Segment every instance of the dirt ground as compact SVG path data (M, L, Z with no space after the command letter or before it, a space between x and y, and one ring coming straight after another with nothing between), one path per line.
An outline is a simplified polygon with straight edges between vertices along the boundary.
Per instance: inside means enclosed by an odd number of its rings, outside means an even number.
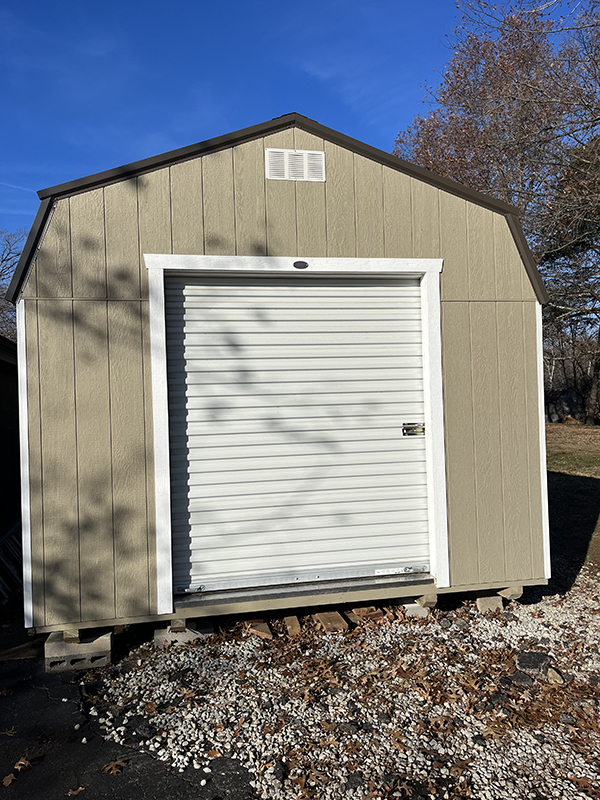
M600 568L600 427L590 427L582 425L556 424L546 424L549 505L552 549L557 555L562 553L581 564L591 562Z

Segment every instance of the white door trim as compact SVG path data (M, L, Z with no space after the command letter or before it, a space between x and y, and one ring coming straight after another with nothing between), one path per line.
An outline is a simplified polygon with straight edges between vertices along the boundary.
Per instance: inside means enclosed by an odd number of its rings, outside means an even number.
M293 276L300 280L305 276L350 276L354 278L395 277L399 279L413 277L422 279L422 304L426 448L431 572L440 588L449 586L449 554L446 503L446 483L442 386L440 276L443 259L390 259L261 257L143 254L149 274L149 295L154 433L156 504L157 614L173 614L173 589L171 549L169 427L164 284L165 272L232 276L236 275Z

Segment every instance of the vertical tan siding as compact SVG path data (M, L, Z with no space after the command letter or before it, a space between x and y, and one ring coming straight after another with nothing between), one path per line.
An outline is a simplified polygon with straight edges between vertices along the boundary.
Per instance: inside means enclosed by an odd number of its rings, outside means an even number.
M48 228L43 245L37 257L38 280L37 297L72 297L71 242L70 208L68 198L58 202Z
M112 509L110 502L112 482L111 435L107 314L107 301L90 302L83 300L73 302L75 377L75 417L77 456L79 549L79 580L81 588L81 619L91 619L95 613L100 618L112 618L115 611L115 574Z
M298 254L296 214L296 182L281 180L264 180L264 185L266 221L266 251L268 256L293 256ZM290 129L273 134L263 140L264 146L258 157L264 159L264 150L268 148L294 149L294 131Z
M326 199L327 183L321 182L295 182L297 214L297 248L299 256L308 257L325 257L327 253L327 224ZM294 148L300 150L325 151L325 145L322 139L299 129L294 129Z
M202 162L200 158L180 164L173 165L170 169L171 177L171 205L173 252L180 254L202 254L204 250L204 232L202 186Z
M390 169L383 169L384 234L385 244L385 257L396 258L409 258L413 257L411 180L409 176Z
M262 140L255 140L233 148L234 176L234 194L236 251L236 255L251 256L266 255L266 229L264 158L264 148Z
M474 408L469 304L465 302L444 302L442 306L442 342L444 405L444 416L446 439L448 518L451 582L460 585L476 584L479 579L479 546L477 510L477 488L475 476Z
M356 253L359 258L374 257L384 257L385 252L384 243L384 222L382 165L355 154L354 159L356 218Z
M32 567L33 617L40 625L45 618L44 570L44 543L42 465L40 403L38 313L38 303L33 300L25 302L26 348L27 370L27 396L30 492L30 512Z
M354 182L354 157L353 153L325 141L326 174L327 178L325 186L326 198L326 215L327 257L356 257L356 236Z
M38 303L38 328L42 471L42 501L44 552L45 619L40 624L74 623L80 620L80 540L78 506L78 488L73 321L73 305L71 300L56 300Z
M59 201L25 291L27 327L30 456L35 625L156 613L156 579L150 345L145 253L358 257L443 257L442 324L451 580L455 586L495 581L514 581L543 577L535 312L535 298L505 218L296 128ZM325 150L327 179L321 183L264 180L265 147Z
M72 263L77 265L72 274L73 298L105 298L107 290L106 273L106 250L104 238L104 204L103 189L98 189L72 197L69 201L71 225L71 255Z
M203 165L203 196L205 247L205 253L220 255L236 254L235 232L235 219L233 173L233 155L232 150L225 150L207 156L202 159Z
M141 297L138 209L138 200L137 179L133 178L104 188L104 210L107 278L107 297L113 299L133 299Z

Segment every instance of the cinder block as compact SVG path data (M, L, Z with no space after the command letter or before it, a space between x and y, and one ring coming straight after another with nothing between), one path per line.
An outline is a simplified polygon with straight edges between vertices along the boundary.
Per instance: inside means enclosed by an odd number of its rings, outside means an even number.
M523 592L523 586L512 586L498 592L498 595L508 600L517 600L522 596Z
M425 608L434 608L437 603L437 594L433 593L416 598L416 603L421 606Z
M481 596L477 598L476 603L478 609L481 613L502 611L503 607L502 598L496 594L492 595Z
M416 603L407 603L403 604L403 606L406 616L409 617L427 618L429 614L429 608L422 606L415 602Z
M44 651L46 672L62 672L72 670L86 670L105 666L111 662L112 633L110 632L91 640L77 642L65 642L61 631L51 633L46 641Z
M169 625L167 628L160 628L155 630L154 639L154 643L157 647L164 648L176 644L184 644L192 642L204 636L194 629L188 628L182 631L173 631Z

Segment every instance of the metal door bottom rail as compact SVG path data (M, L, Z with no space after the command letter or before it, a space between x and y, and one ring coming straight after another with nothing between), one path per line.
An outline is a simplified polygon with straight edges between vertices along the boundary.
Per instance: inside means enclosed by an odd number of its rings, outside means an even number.
M260 599L269 599L290 598L344 592L363 591L411 586L425 587L434 584L434 578L428 573L411 573L411 575L375 578L370 577L307 583L225 590L175 596L174 606L176 611L195 607L244 602Z

